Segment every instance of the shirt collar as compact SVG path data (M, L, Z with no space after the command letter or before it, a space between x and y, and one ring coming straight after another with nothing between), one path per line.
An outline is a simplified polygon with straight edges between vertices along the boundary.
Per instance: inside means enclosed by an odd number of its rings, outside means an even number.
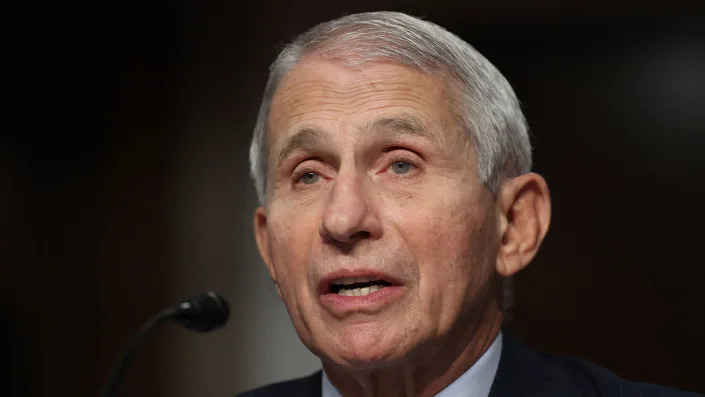
M458 378L439 393L435 397L456 397L467 396L488 397L498 366L501 354L502 346L502 333L500 331L491 345L479 359L465 372ZM342 397L338 390L333 386L324 370L322 372L322 397Z

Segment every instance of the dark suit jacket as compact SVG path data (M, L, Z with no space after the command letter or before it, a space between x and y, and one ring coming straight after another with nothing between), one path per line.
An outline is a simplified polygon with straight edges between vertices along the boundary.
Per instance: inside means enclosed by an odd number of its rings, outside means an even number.
M508 331L504 329L501 356L497 372L490 391L490 397L511 397L515 396L530 397L686 397L703 396L698 394L685 392L656 385L632 382L621 379L611 372L590 362L578 358L550 356L536 353L521 343ZM237 395L241 397L262 397L285 396L321 397L321 371L310 376L266 386Z

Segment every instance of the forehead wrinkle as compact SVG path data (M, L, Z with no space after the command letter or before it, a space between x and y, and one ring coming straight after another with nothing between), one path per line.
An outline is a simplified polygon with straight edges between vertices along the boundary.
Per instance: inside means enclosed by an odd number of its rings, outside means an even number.
M360 71L361 75L350 79L335 80L328 76L301 77L296 73L306 69L297 68L284 79L274 98L274 102L279 102L286 108L295 108L307 102L306 98L319 98L327 102L334 101L349 102L351 98L356 102L365 100L371 97L384 96L387 92L393 96L400 91L417 100L425 102L428 96L428 92L420 88L417 84L403 81L396 81L390 82L385 74L370 74Z
M280 102L289 106L296 105L305 100L305 97L339 97L344 98L353 96L368 89L371 83L363 78L358 78L353 81L349 81L341 82L332 80L328 78L316 76L312 78L295 76L291 76L284 80L275 95L274 101Z
M412 85L401 84L397 83L393 84L387 83L383 84L368 84L357 89L345 90L330 88L293 86L288 88L288 92L284 92L275 100L275 106L290 114L287 118L292 118L292 113L305 113L309 111L311 106L322 106L329 108L338 108L343 109L363 105L368 102L377 101L392 101L406 103L414 103L430 105L427 93Z
M388 71L368 73L363 69L359 75L337 79L335 73L320 73L314 68L304 68L300 65L287 75L274 96L270 115L272 122L288 129L286 125L293 126L302 122L308 124L286 140L276 157L279 163L296 150L317 146L323 138L329 141L332 137L315 125L307 123L312 117L336 120L343 118L355 118L355 113L382 111L395 107L400 107L424 113L426 108L431 109L440 105L431 99L434 93L446 100L447 84L435 84L429 87L414 81L405 81L397 78L398 70L390 77ZM441 147L445 139L435 127L447 128L442 126L424 124L419 116L403 111L358 125L358 129L365 129L364 133L377 132L385 132L397 135L415 135L428 140ZM314 74L302 74L303 71Z

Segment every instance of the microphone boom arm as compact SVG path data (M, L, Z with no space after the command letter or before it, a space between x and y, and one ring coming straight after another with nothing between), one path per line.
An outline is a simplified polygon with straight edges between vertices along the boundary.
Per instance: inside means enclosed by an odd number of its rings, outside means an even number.
M189 329L201 332L208 332L221 327L227 322L229 315L229 306L226 300L214 292L209 291L192 297L177 305L163 310L147 321L138 331L124 350L117 365L107 380L101 392L101 397L113 397L118 386L121 382L126 369L132 360L139 344L150 331L160 324L167 321L174 321Z
M113 370L110 376L107 380L101 393L101 397L113 397L118 386L121 382L126 369L132 360L139 344L152 329L158 325L169 320L178 313L178 309L171 307L163 310L147 321L138 331L123 351L117 365Z

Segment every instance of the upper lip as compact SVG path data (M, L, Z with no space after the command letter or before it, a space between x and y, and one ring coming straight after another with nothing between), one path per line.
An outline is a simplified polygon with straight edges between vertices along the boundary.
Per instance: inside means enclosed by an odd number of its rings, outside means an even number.
M379 270L371 269L363 269L349 270L343 269L326 274L319 283L318 287L319 295L327 294L331 292L331 285L337 282L338 284L345 279L351 279L382 280L393 285L402 285L402 282L397 278L389 274Z

